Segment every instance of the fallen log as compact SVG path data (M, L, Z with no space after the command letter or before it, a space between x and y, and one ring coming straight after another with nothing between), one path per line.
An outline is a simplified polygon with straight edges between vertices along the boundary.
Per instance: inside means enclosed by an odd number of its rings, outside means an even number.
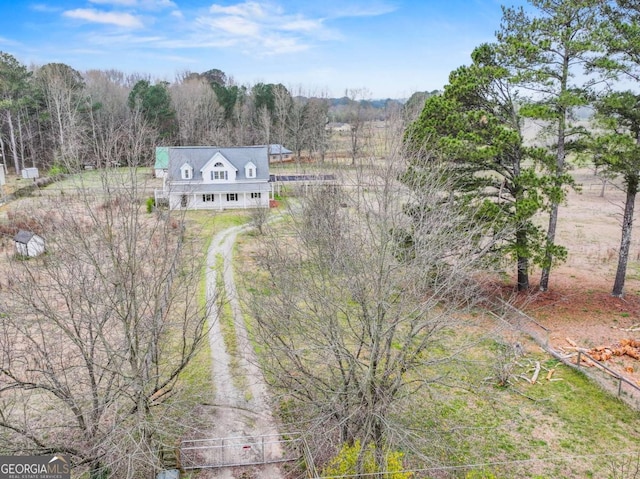
M531 384L535 384L537 380L539 373L540 373L541 365L539 361L536 361L536 365L534 373L530 381Z

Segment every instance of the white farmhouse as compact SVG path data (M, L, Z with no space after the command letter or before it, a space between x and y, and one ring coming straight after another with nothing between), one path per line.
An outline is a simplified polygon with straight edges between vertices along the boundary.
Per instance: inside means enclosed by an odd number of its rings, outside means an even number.
M32 232L24 230L20 230L14 237L17 253L22 256L35 257L45 252L45 242L43 238Z
M271 188L269 181L269 159L267 146L234 147L226 148L194 146L195 147L167 147L168 165L161 196L168 198L170 209L219 209L269 207Z

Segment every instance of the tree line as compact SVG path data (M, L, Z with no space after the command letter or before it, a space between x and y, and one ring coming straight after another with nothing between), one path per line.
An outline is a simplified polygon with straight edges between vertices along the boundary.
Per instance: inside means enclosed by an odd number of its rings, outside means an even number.
M401 102L393 100L372 102L364 89L346 90L344 98L332 99L326 93L312 94L300 87L291 91L281 84L239 85L222 71L214 69L200 73L184 72L178 75L174 82L153 81L145 74L126 74L117 70L92 70L82 73L67 64L53 63L28 68L8 53L0 52L0 148L7 166L12 166L18 174L24 167L38 167L48 169L55 165L71 168L89 165L100 167L111 164L127 164L131 156L137 158L138 164L150 164L155 146L217 145L233 146L275 143L285 145L299 157L304 153L323 160L330 146L326 124L331 121L346 122L356 125L369 120L382 119L401 108Z

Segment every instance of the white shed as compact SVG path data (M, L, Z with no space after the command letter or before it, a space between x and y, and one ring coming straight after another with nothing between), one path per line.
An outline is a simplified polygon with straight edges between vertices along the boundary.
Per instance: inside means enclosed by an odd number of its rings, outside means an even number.
M22 177L25 179L35 179L39 178L39 173L38 168L33 167L31 168L26 168L22 169Z
M14 240L18 254L24 256L35 257L41 254L45 251L45 242L43 238L32 232L24 230L21 230L15 235Z

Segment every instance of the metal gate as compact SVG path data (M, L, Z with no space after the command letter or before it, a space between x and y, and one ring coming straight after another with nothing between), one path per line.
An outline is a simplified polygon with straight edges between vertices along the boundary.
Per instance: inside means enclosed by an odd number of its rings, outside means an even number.
M303 453L300 434L287 434L252 436L187 440L181 442L180 451L180 465L183 470L239 466L245 466L292 461L296 461L300 459Z

